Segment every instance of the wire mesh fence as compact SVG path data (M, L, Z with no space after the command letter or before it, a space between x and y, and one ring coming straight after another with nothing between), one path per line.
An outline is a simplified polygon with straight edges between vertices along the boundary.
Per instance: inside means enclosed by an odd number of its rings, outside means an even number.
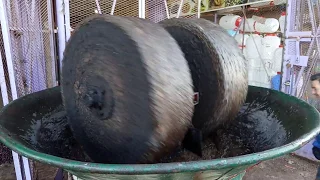
M9 0L5 2L5 6L7 14L8 28L10 37L9 37L11 48L12 61L14 68L14 76L16 83L18 97L34 92L42 90L49 87L53 87L56 78L55 75L55 51L52 25L53 21L52 17L53 15L51 10L52 6L50 0L39 1L33 0L28 1L22 0Z
M310 10L313 11L314 11L314 15L315 17L319 17L318 5L316 4L320 3L316 1L312 1L313 5L312 8L314 9L310 9L308 6L308 1L310 0L293 0L290 7L292 14L290 17L290 21L291 23L289 29L290 32L296 32L311 31L312 29L312 23L310 15ZM319 25L319 18L314 19L316 20L317 25Z
M2 28L1 26L1 22L0 25L0 49L3 66L3 70L4 72L7 89L8 99L10 101L12 101L12 95L10 85L9 73L8 70L7 61L6 59L4 46L3 37L1 29Z
M75 28L78 23L79 23L87 17L96 13L99 13L100 9L102 14L111 14L120 16L124 16L139 17L139 0L96 0L70 0L69 2L70 22L71 28ZM180 18L192 18L197 17L196 14L198 5L197 0L193 1L194 0L145 0L145 10L146 18L156 23L168 18L178 17L178 12L180 12ZM179 10L180 4L182 4L180 11Z
M70 24L73 29L77 26L76 25L86 18L94 14L95 14L99 13L99 9L100 10L102 14L111 14L121 16L125 16L138 17L139 15L139 0L101 0L70 0L69 3L70 20ZM115 5L113 10L113 5Z

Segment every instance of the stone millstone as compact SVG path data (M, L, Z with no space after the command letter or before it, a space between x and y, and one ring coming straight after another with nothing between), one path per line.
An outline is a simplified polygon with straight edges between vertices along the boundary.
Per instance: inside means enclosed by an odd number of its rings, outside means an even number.
M84 21L77 27L69 41L65 50L62 71L62 97L69 119L69 123L76 139L93 161L103 163L147 163L152 162L169 153L180 144L188 128L192 125L193 103L193 90L191 73L181 50L176 42L165 29L159 25L143 19L105 15L94 15Z
M191 70L194 88L194 92L199 92L199 103L195 106L195 110L192 122L195 128L201 129L204 136L211 134L220 125L234 119L246 98L248 88L247 63L244 57L238 47L236 42L224 29L210 21L203 19L178 19L174 18L160 22L178 43L185 56Z

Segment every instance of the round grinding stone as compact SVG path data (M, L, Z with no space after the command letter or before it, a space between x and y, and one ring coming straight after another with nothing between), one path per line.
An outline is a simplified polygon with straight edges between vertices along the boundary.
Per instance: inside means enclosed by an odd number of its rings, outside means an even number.
M247 62L239 49L236 42L232 37L228 35L226 31L214 23L204 19L178 19L174 18L160 22L178 43L185 56L191 70L194 88L194 91L199 93L199 103L195 106L195 110L192 121L194 126L202 131L205 136L209 135L220 125L234 119L246 98L248 87Z
M188 65L177 43L164 28L159 25L143 19L105 15L94 15L84 21L77 27L69 41L65 50L62 69L62 97L69 119L69 123L75 137L92 160L101 163L150 163L169 153L180 144L188 128L192 123L192 116L194 108L192 78Z

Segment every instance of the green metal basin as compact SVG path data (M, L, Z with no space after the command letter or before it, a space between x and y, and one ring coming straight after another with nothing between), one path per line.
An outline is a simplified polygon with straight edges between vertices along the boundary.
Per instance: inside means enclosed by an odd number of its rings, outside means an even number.
M66 121L66 115L62 105L60 87L56 87L25 96L16 100L4 107L0 114L0 141L11 149L24 156L30 159L55 166L60 167L81 179L118 179L122 180L129 179L179 180L204 179L241 179L246 169L251 166L263 161L281 156L297 150L317 135L320 131L319 113L316 109L305 102L296 98L277 91L250 86L246 102L239 113L237 119L229 128L231 133L233 132L232 128L238 128L234 135L244 139L245 143L257 153L227 158L176 163L143 164L133 165L100 164L74 160L73 155L77 152L73 146L74 140Z

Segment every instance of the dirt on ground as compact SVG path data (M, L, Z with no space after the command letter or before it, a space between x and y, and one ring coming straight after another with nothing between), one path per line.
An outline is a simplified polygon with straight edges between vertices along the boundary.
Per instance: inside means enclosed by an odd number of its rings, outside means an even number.
M2 144L0 142L0 164L6 164L10 163L9 164L13 162L12 157L12 155L11 150Z
M3 180L16 180L15 172L14 169L14 165L12 164L4 163L6 164L1 164L0 167L0 179Z
M314 180L317 172L317 169L319 165L315 163L308 160L303 159L299 157L293 156L287 155L289 156L284 156L276 159L263 162L260 164L249 170L246 174L244 178L244 180Z

